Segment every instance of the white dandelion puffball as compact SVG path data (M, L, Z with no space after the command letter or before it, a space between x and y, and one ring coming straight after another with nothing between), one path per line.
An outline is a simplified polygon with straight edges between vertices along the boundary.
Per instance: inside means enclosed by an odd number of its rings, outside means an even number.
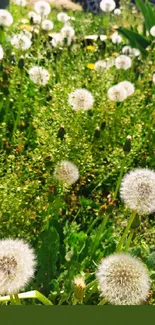
M0 241L0 295L7 294L13 294L19 292L19 290L24 288L28 284L32 277L33 277L36 265L34 252L32 248L22 240L16 239L4 239Z
M116 69L121 69L126 70L130 68L132 64L132 62L131 58L125 55L120 55L115 59L115 63Z
M19 34L24 35L31 40L32 37L32 33L24 29L24 30Z
M25 0L12 0L13 3L17 5L19 5L23 7L26 7L27 3L27 1Z
M150 30L150 34L154 37L155 37L155 26L153 26Z
M17 49L25 51L26 50L30 48L32 43L30 39L30 38L25 35L23 34L25 33L19 33L21 34L14 35L12 39L11 40L11 44Z
M33 67L28 71L30 79L36 84L40 85L44 85L43 86L47 84L49 80L50 76L49 72L45 69L39 66L35 66Z
M130 82L128 81L123 81L118 84L119 85L121 86L124 87L127 92L127 96L129 96L133 95L133 94L135 91L134 85Z
M57 164L56 169L55 167L54 177L59 181L63 183L65 184L63 185L71 185L75 183L79 178L79 173L78 169L72 162L64 160Z
M141 53L139 49L133 48L132 47L132 51L131 56L137 57L141 55Z
M38 14L42 17L47 17L49 14L51 10L51 8L48 2L44 1L38 1L34 4L34 8L37 13Z
M50 42L54 48L61 46L63 46L64 40L64 39L61 33L54 33L50 36L52 36L52 41Z
M120 44L122 41L122 37L116 32L115 32L111 35L111 39L114 44Z
M13 22L13 18L11 14L6 10L2 9L0 9L0 26L4 26L9 27Z
M71 106L72 106L73 110L77 111L80 110L88 110L92 108L94 101L94 99L90 91L80 88L82 89L77 89L73 92L69 94L68 101Z
M102 11L106 12L110 12L114 10L116 6L116 4L114 0L102 0L100 3L100 7Z
M98 39L98 35L88 35L83 38L87 40L88 38L88 40L92 40L96 41Z
M126 89L122 86L118 84L110 88L109 89L107 94L109 99L113 101L120 102L124 101L127 97L127 93Z
M62 12L61 12L57 14L57 17L58 21L63 22L63 23L67 22L70 18L66 13Z
M148 270L144 263L138 259L128 254L124 253L116 253L109 256L102 260L98 267L96 275L99 284L99 288L102 296L106 298L112 305L139 305L146 300L149 292L150 286L150 280Z
M152 81L155 85L155 74L153 74Z
M105 34L101 35L100 36L100 40L102 41L106 41L107 39L107 35L103 35Z
M52 21L48 20L43 20L42 23L42 29L46 31L49 31L53 29L54 25Z
M4 55L4 52L2 46L0 44L0 60L2 60Z
M71 38L72 39L74 37L75 33L74 29L70 26L65 26L61 29L61 33L64 38Z
M36 25L41 23L41 16L32 11L31 10L28 14L29 19L32 19L34 24L36 24Z
M122 53L126 55L130 55L128 56L132 55L132 47L127 45L122 48Z
M121 14L121 10L118 8L117 7L114 11L115 16L116 15L120 15Z
M139 168L132 171L125 175L121 183L120 192L120 196L121 198L124 202L126 206L132 210L136 210L139 213L150 213L155 212L155 172L149 169L144 169Z
M94 70L98 72L102 72L106 70L107 68L106 62L102 60L100 60L96 62L94 66Z

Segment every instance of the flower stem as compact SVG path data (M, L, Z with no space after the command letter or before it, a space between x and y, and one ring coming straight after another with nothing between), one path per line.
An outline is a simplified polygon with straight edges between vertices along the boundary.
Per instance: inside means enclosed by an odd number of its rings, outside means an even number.
M96 249L100 242L101 236L106 226L109 216L108 214L106 215L105 215L101 224L96 233L95 239L92 245L90 252L91 252L91 257L93 254L95 249Z
M133 238L134 232L134 230L132 230L129 235L128 239L127 239L125 247L125 251L127 251L130 246L131 243Z
M19 293L18 295L18 299L35 299L33 298L37 299L45 305L53 305L51 301L42 294L39 292L35 290L33 291L31 291L23 293ZM16 298L17 300L16 295L12 296L14 295L12 295L4 296L0 297L0 302L4 302L11 301L11 304L17 305L18 304Z
M126 157L125 155L122 161L120 173L119 178L118 178L114 194L114 197L112 198L116 199L120 185L122 178L123 173L125 164L126 162Z
M103 298L98 305L105 305L107 303L107 299L105 298Z
M121 249L127 235L128 231L129 231L134 220L136 215L136 211L133 211L131 215L128 223L120 240L116 249L116 252L120 252Z

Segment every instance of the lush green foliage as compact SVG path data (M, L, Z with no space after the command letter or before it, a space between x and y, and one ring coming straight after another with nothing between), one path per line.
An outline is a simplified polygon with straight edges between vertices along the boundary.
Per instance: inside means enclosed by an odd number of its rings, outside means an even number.
M22 24L21 19L26 18L29 10L12 5L10 9L15 21L8 31L1 30L1 41L5 54L4 58L0 63L0 133L0 193L1 215L0 232L1 238L9 237L22 238L31 243L35 248L38 258L38 266L35 279L29 287L34 290L39 290L48 297L55 304L72 304L73 278L78 275L84 274L87 287L83 304L98 304L100 300L99 292L90 290L89 283L94 280L96 266L102 258L114 252L131 212L125 208L119 197L119 192L114 196L123 164L123 175L136 167L147 167L155 170L154 152L155 134L155 86L152 81L152 77L155 70L154 58L155 50L153 43L146 58L132 58L132 68L127 70L116 70L115 66L102 73L98 73L93 69L89 69L90 64L108 57L116 58L117 53L121 53L123 45L127 45L126 37L120 45L112 43L110 36L117 26L124 27L128 24L138 26L144 22L140 13L136 12L136 18L125 8L121 16L112 15L109 22L104 15L94 16L84 13L67 13L76 18L72 22L76 37L72 45L54 49L50 46L48 33L41 31L38 36L33 32L33 45L21 59L21 51L15 50L10 43L9 36L22 30L24 25L27 30L31 29L31 24ZM141 258L149 267L152 280L152 291L155 287L155 227L154 214L138 217L132 227L133 237L132 242L128 251ZM74 162L79 169L80 175L79 181L69 188L65 189L54 179L53 174L55 166L62 158ZM95 99L93 110L74 112L68 103L68 94L77 88L85 88L91 91ZM135 85L135 93L120 104L107 100L107 91L112 85L127 79ZM47 69L51 75L49 83L45 86L40 86L33 84L28 75L28 70L33 66L38 64ZM84 36L92 34L104 34L108 32L107 42L91 41L91 48L84 40ZM57 10L53 9L50 17L54 23L54 31L59 31L63 24L56 20ZM126 155L123 149L128 134L132 137L130 153ZM155 297L152 292L147 304L155 304ZM61 129L62 125L66 133L61 137ZM104 228L104 220L108 221Z

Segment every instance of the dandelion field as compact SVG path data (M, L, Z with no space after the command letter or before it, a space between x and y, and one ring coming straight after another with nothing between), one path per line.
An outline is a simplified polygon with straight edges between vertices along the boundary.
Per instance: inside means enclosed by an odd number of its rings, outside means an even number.
M155 20L152 24L154 5L148 15L152 30L145 24L143 12L125 2L121 2L120 12L114 8L109 12L103 11L97 15L80 11L59 11L55 6L42 3L18 5L12 1L7 9L7 13L0 9L0 207L0 296L0 304L9 304L100 305L108 304L121 305L155 305L155 129ZM144 48L125 36L125 28L141 34L147 32L139 42L149 45ZM112 6L114 0L106 0ZM103 10L105 0L101 1Z

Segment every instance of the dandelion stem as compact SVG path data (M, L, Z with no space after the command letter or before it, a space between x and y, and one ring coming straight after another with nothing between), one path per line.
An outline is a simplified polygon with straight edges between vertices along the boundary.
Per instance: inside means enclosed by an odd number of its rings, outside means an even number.
M107 303L107 299L105 298L103 298L98 305L105 305Z
M28 299L32 298L32 299L36 298L37 299L45 305L53 305L51 301L42 294L39 292L35 290L33 291L31 291L23 293L19 293L18 295L18 299ZM0 297L0 302L4 302L11 301L11 304L17 304L13 295L4 296Z
M122 161L120 173L119 178L118 178L114 194L114 199L116 199L120 185L122 178L123 173L125 164L126 162L126 157L125 155Z
M121 249L123 244L128 232L129 231L134 220L136 215L136 211L133 211L131 215L128 223L120 240L118 245L116 249L116 252L119 252Z
M102 235L107 223L109 217L108 213L107 215L105 215L101 224L96 233L95 239L91 248L90 253L91 251L91 256L93 255L94 251L97 247L99 244L101 239L101 235Z
M134 232L134 230L132 230L129 235L128 239L127 239L125 247L125 251L127 251L130 246L131 243L133 238Z

